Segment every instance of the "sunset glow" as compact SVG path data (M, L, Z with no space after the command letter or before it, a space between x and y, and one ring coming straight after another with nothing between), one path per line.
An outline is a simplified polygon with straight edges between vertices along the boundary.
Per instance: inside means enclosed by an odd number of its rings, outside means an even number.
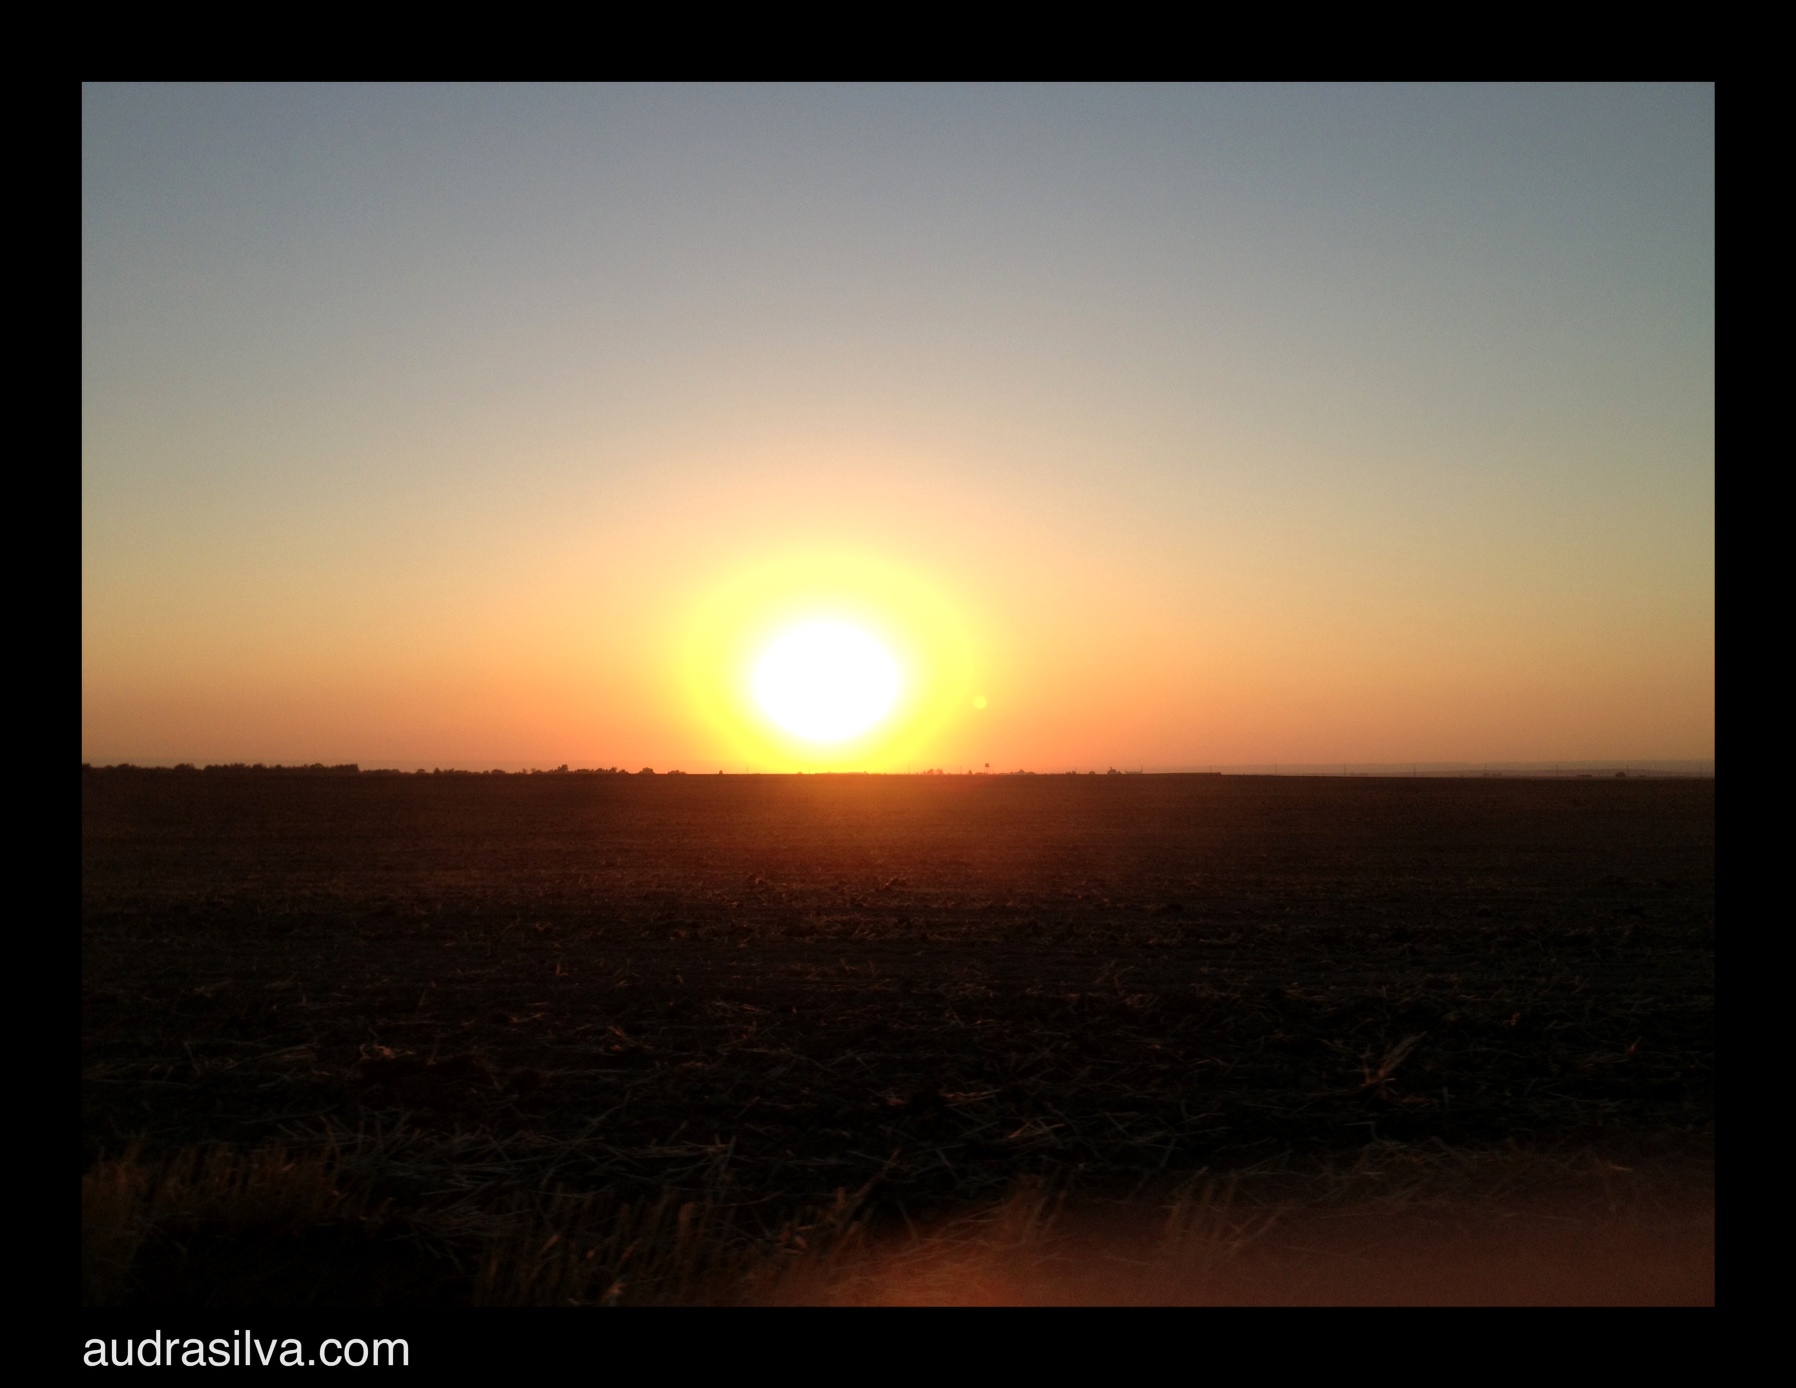
M83 89L82 744L91 762L349 762L392 767L646 766L711 770L1083 769L1713 758L1714 744L1713 90L1700 87L600 87L88 86ZM853 627L890 657L897 683L880 676L825 716L815 680L757 695L755 671L782 634L816 622Z

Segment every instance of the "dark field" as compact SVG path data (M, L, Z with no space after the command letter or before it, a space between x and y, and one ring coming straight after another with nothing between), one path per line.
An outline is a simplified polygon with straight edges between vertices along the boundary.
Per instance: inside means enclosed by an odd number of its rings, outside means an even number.
M1367 1152L1596 1151L1699 1161L1714 1126L1714 782L1666 780L1408 780L1199 777L886 777L356 776L88 771L83 772L83 1168L149 1191L180 1163L251 1161L225 1153L327 1153L315 1209L376 1281L244 1289L241 1250L187 1206L178 1259L138 1229L109 1297L212 1297L208 1256L248 1299L461 1299L482 1295L476 1242L616 1208L693 1210L776 1246L845 1191L834 1218L925 1220L1031 1189L1109 1196L1173 1188L1192 1173L1342 1168ZM318 1232L281 1226L282 1247L316 1249Z

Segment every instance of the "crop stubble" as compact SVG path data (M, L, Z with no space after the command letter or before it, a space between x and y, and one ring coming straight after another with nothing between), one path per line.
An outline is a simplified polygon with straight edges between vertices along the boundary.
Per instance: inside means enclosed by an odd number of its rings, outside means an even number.
M1102 1187L1386 1140L1479 1144L1705 1132L1713 1122L1713 782L1119 777L314 776L92 771L83 773L84 1156L206 1143L409 1141L424 1185L730 1190L739 1199L810 1199L875 1183L879 1197L927 1205L1001 1190L1028 1172Z

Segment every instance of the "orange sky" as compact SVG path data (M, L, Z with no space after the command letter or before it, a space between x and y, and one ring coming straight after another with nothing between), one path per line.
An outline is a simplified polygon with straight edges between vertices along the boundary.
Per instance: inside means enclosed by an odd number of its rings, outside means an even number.
M1177 768L1218 764L1713 757L1712 92L1708 89L452 89L87 87L84 104L83 760L263 761L445 766ZM925 711L843 756L784 753L722 707L731 644L797 586L876 608L916 650Z

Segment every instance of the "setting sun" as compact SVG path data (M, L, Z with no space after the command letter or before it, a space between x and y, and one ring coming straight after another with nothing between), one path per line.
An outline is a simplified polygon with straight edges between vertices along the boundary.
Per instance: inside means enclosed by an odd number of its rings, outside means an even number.
M900 769L918 759L940 758L939 749L966 715L976 683L975 640L962 604L916 570L866 553L810 553L744 563L727 562L703 581L682 624L684 677L693 712L709 732L720 760L754 770L861 771Z
M811 742L833 743L868 731L888 715L902 687L898 667L888 652L864 632L843 622L819 621L798 627L778 637L757 665L753 685L756 702L768 718L784 730Z

